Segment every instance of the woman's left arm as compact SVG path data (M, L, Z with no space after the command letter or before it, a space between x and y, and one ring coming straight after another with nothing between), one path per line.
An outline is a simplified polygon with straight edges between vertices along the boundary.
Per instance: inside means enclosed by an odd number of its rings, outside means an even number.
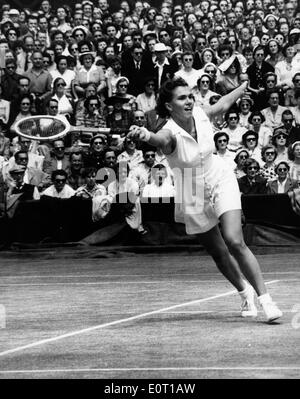
M221 98L217 103L209 107L206 111L208 117L211 118L221 113L224 113L230 109L230 108L236 101L238 99L243 95L246 90L248 83L249 82L244 82L244 83L234 90Z

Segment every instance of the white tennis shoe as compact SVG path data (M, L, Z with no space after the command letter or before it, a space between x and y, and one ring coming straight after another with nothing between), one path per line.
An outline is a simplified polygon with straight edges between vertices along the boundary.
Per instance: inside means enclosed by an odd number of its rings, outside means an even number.
M241 316L244 317L256 317L258 313L254 298L255 293L253 288L251 285L246 282L246 288L241 294L240 292L242 299L241 312Z
M283 314L276 304L272 299L269 294L265 294L258 298L259 301L261 305L266 318L268 323L270 323L282 317Z

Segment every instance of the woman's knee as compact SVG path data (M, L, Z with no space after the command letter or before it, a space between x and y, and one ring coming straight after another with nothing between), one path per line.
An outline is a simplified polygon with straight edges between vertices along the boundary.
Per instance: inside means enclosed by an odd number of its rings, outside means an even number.
M240 253L244 251L246 249L246 245L242 236L238 235L229 235L226 237L224 237L225 242L228 248L231 253Z

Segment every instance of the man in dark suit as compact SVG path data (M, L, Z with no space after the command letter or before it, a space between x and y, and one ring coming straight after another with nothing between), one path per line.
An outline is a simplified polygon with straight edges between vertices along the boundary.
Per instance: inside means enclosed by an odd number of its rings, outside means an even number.
M293 113L288 109L282 113L281 121L282 119L282 126L278 127L276 130L280 129L281 128L285 129L288 134L288 145L292 144L296 141L300 141L300 129L299 125L295 126L293 126L294 118Z
M248 158L245 162L243 169L246 175L238 179L239 188L241 193L245 195L254 194L267 194L267 180L259 175L258 174L260 167L257 161L252 158Z
M136 96L144 91L144 87L143 83L145 78L147 75L147 68L145 60L143 58L144 51L140 43L136 43L131 48L130 54L125 58L126 62L125 63L123 57L122 63L122 67L121 72L122 76L128 77L129 82L128 93Z

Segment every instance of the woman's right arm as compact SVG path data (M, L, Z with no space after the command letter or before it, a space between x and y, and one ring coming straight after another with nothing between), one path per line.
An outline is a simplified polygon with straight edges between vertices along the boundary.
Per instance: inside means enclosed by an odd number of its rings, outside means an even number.
M150 145L161 149L164 154L171 154L175 149L176 145L176 141L175 137L169 129L163 129L157 132L158 133L153 133L148 130L144 127L139 127L135 125L130 127L129 132L127 136L135 140L140 141L148 142Z

